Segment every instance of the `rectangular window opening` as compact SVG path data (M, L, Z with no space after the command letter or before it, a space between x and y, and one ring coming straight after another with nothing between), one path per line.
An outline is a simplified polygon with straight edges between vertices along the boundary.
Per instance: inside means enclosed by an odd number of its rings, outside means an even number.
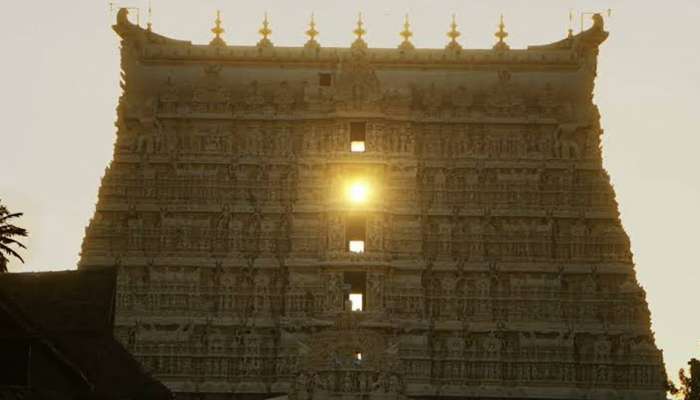
M363 295L360 293L352 293L349 295L349 299L351 304L351 311L363 311Z
M350 241L349 242L349 251L353 253L364 253L365 249L365 245L364 241L358 240L352 240Z
M346 226L346 239L348 242L348 251L355 253L362 253L365 251L366 219L364 216L352 216L347 219Z
M350 125L350 142L351 152L365 152L366 148L365 146L366 138L366 129L367 125L366 122L352 122Z
M350 304L351 311L363 311L365 308L366 276L366 272L358 272L352 271L344 273L344 282L349 289L348 299Z
M327 87L331 86L332 82L332 78L330 73L319 73L319 86L326 87Z

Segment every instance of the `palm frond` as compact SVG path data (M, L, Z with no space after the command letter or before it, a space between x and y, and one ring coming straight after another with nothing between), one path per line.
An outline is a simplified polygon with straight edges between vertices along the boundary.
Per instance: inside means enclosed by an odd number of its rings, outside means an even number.
M3 244L0 244L0 253L3 252L4 252L13 256L18 259L23 263L24 263L24 261L22 257L15 251L11 248Z
M0 223L3 223L8 220L14 218L18 218L24 215L22 214L24 213L7 213L6 209L5 212L0 212Z
M0 236L27 236L27 230L23 228L18 227L11 225L3 225L5 226L0 225Z
M0 237L0 244L9 245L13 244L25 249L27 248L21 243L15 240L8 237Z
M28 233L26 229L17 226L9 223L10 220L23 216L23 213L11 213L0 199L0 273L7 272L7 266L9 262L8 256L14 257L24 263L24 259L12 248L9 246L14 246L19 248L26 249L26 247L20 242L14 239L16 237L27 237Z

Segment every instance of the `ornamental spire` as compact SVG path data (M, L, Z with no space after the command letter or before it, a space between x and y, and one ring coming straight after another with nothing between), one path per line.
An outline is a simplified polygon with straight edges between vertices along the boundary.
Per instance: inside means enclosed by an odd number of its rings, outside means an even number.
M405 28L400 33L400 35L403 39L402 43L399 45L399 49L404 50L411 50L416 47L411 43L410 39L413 35L411 30L409 21L408 14L405 15L404 23L403 27Z
M152 31L152 5L150 0L149 0L148 4L147 15L147 31L150 32Z
M364 27L364 23L362 17L362 13L359 13L356 28L353 32L356 36L356 40L352 43L352 48L359 49L357 48L366 49L367 45L363 38L363 36L367 33Z
M509 45L505 42L505 38L509 36L505 29L504 17L502 13L500 17L500 22L498 26L500 30L494 34L499 39L497 43L492 47L496 50L506 50L510 49Z
M357 27L353 32L357 37L356 41L357 40L363 41L363 37L366 33L366 30L363 28L364 24L362 16L362 13L359 13L358 16Z
M305 33L309 38L305 45L305 48L316 48L316 49L320 47L319 43L315 39L319 33L317 29L316 30L316 25L314 15L312 12L311 17L309 24L309 29Z
M452 21L450 25L450 30L447 34L448 38L450 38L450 41L446 47L446 49L455 50L461 50L462 46L458 43L457 39L462 35L457 29L458 26L456 22L456 16L454 13L452 16Z
M211 40L210 45L215 46L226 46L226 43L221 36L225 31L221 26L222 21L220 15L220 10L217 10L216 16L215 25L210 31L216 36Z
M316 30L316 25L314 15L314 13L312 13L309 25L309 29L306 31L306 35L308 36L310 41L315 41L315 37L320 33Z
M262 36L261 40L256 44L260 48L272 47L273 44L269 38L272 32L268 18L268 14L266 11L264 14L264 19L262 23L262 27L258 31L261 36Z

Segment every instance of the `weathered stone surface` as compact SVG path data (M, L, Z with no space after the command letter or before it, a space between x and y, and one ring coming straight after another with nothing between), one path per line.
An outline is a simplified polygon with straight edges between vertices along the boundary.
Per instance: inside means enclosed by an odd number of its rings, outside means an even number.
M161 380L181 394L234 392L260 398L286 394L293 399L425 397L563 399L663 399L663 360L655 345L644 292L635 277L629 240L621 225L614 192L602 164L599 113L592 100L598 48L607 36L600 17L591 29L557 43L525 49L395 49L302 47L199 45L168 39L130 24L122 10L115 29L122 38L123 93L119 106L114 159L103 178L96 213L86 231L80 268L118 265L117 336ZM371 182L375 194L364 207L349 206L344 197L345 181L358 175ZM366 252L348 253L345 224L359 213L366 217ZM365 310L346 312L346 272L360 273L364 282ZM350 153L350 126L358 121L366 124L366 152Z

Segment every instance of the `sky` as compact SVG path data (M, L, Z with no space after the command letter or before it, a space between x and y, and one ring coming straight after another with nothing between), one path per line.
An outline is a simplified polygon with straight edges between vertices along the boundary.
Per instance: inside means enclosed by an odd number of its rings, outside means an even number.
M499 15L503 12L511 46L517 48L560 40L569 26L569 10L575 12L575 30L580 29L579 13L613 9L606 26L612 35L601 47L595 99L601 110L604 133L604 162L616 190L624 227L631 237L638 279L647 292L658 347L663 349L669 375L674 375L692 357L700 357L700 258L697 253L700 246L700 59L697 26L700 16L700 0L670 0L662 2L647 0L490 0L486 1L428 0L259 0L252 2L228 0L152 0L153 30L170 37L208 43L216 10L220 8L228 44L253 45L259 38L257 34L265 10L269 13L274 44L302 46L310 14L314 11L321 45L349 46L358 12L363 13L368 33L366 39L371 47L393 47L399 44L404 14L410 14L416 47L444 47L451 15L455 12L464 48L491 48ZM3 40L0 80L0 198L13 211L25 212L20 224L30 230L24 264L10 263L10 271L35 271L76 268L84 229L93 214L100 180L111 158L115 134L115 109L119 95L119 39L110 27L116 20L107 0L75 0L68 2L37 0L5 3L0 33ZM148 0L124 0L119 5L140 7L142 25L147 19Z

